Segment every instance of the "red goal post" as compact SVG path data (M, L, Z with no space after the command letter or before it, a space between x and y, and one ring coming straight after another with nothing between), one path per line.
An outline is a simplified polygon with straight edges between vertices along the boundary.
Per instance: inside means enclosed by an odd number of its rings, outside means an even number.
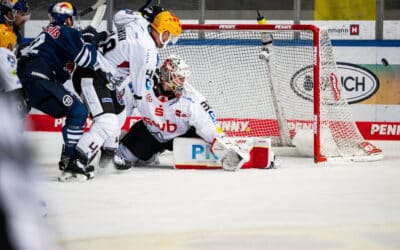
M273 138L274 145L295 148L298 154L311 154L316 162L323 162L331 159L374 160L382 158L381 151L363 139L356 126L351 114L351 110L338 79L333 49L326 30L313 25L270 24L266 25L253 24L184 24L182 34L177 44L168 47L160 51L162 59L171 54L177 54L183 57L192 68L192 76L188 81L207 98L222 123L229 121L243 122L247 121L250 125L247 130L239 132L225 130L229 136L267 136ZM266 60L260 60L260 54L263 48L262 34L272 34L272 43L269 47L270 53Z

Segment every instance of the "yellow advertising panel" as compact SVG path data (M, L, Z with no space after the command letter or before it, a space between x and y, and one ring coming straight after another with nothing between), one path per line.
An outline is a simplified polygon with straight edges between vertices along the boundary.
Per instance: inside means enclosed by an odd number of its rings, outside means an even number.
M376 0L315 0L314 5L314 19L317 20L375 20L376 14Z

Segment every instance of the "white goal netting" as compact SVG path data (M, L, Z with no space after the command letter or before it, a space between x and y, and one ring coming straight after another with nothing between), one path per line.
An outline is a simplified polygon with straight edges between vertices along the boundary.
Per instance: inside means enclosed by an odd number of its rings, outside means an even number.
M271 137L275 146L295 146L312 152L317 161L323 161L327 158L357 158L365 160L369 157L375 159L381 153L374 146L364 141L356 126L337 74L336 65L330 40L326 31L306 25L186 25L178 43L161 50L162 59L171 54L178 54L190 65L192 72L189 82L197 89L206 96L217 115L222 128L230 136L262 136ZM263 47L261 36L266 33L271 34L273 39L268 60L262 60L259 55Z

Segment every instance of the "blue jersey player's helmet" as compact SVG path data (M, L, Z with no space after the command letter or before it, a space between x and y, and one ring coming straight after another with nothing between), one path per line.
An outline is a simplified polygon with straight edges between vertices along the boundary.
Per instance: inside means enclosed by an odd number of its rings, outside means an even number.
M59 25L64 25L67 18L69 17L73 19L73 17L77 16L77 12L75 6L68 2L58 2L60 3L53 4L49 6L48 12L52 19L52 23Z
M29 12L29 6L27 2L25 1L27 0L18 0L13 7L14 10L26 13Z

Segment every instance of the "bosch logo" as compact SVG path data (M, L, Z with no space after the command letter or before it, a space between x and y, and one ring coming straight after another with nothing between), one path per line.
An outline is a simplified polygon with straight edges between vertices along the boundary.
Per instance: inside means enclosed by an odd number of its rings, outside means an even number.
M345 91L347 99L350 104L360 102L369 98L377 92L379 88L379 80L375 74L368 69L361 66L349 63L342 62L338 62L337 65L338 70L338 74L341 80L341 84Z
M335 75L332 71L327 77L321 77L321 94L324 98L324 103L330 105L337 103L341 95L340 91L344 92L349 104L357 103L369 98L377 92L379 88L379 81L373 72L361 66L353 64L341 62L336 63L337 71ZM300 97L311 102L313 101L313 91L314 87L313 76L313 66L309 65L296 72L291 78L290 85L293 91ZM340 82L340 88L337 83ZM329 95L327 92L333 93Z

